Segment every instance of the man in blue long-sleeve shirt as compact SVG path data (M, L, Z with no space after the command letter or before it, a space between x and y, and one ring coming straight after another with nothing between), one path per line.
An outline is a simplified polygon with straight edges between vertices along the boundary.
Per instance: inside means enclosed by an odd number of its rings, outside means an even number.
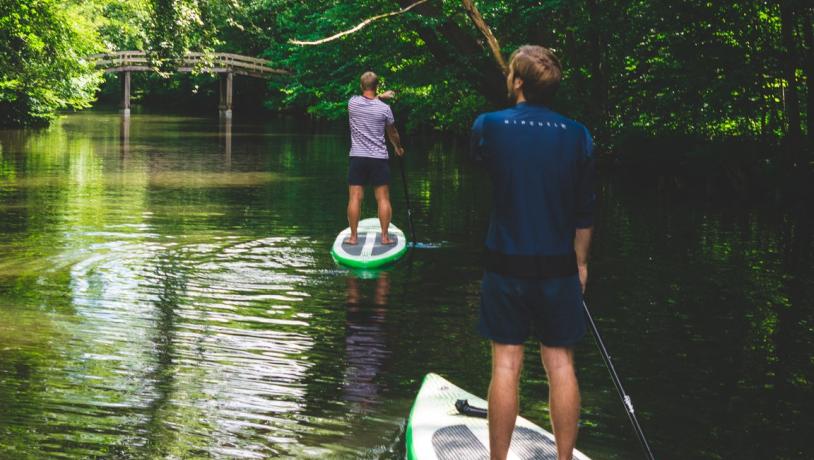
M506 459L518 409L518 387L523 358L523 344L531 335L539 341L543 364L548 375L550 412L560 460L571 460L576 441L580 398L573 362L573 346L585 335L586 327L582 306L582 296L587 278L587 261L595 204L593 146L591 136L584 126L547 108L561 80L561 66L555 55L546 48L526 45L512 55L507 83L509 93L516 103L511 109L479 115L472 128L472 152L486 166L493 184L493 207L486 243L486 265L481 291L479 332L492 341L492 378L489 390L490 451L492 459Z

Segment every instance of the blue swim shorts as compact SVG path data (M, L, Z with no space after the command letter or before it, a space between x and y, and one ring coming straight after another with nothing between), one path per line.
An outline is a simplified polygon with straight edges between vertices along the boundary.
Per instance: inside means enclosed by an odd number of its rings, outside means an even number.
M369 185L374 186L389 185L390 179L390 169L388 159L384 159L350 156L348 176L348 185L354 185L365 186Z
M486 271L483 277L481 288L480 316L478 330L484 337L501 344L522 344L531 336L540 341L543 345L553 347L572 347L585 335L587 326L582 304L583 300L578 275L538 279L513 277Z

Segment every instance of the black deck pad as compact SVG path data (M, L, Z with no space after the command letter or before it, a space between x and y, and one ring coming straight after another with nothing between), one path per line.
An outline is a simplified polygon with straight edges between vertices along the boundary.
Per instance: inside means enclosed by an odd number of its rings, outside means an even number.
M439 460L489 460L489 453L487 449L467 426L463 425L454 425L439 429L433 434L432 443Z
M364 238L360 234L356 245L350 245L343 241L342 246L343 250L350 255L355 256L360 256L364 245Z
M523 427L518 427L514 430L510 447L512 452L522 459L551 460L557 460L557 452L555 443L551 439L536 431Z
M396 243L389 245L382 245L381 240L381 233L379 230L376 234L375 243L371 255L374 256L378 256L391 250L398 244L398 235L393 233L389 233L390 239ZM342 248L346 253L352 256L360 257L367 238L367 233L362 233L360 232L358 236L358 241L356 245L349 245L343 241Z
M389 245L382 245L381 240L381 233L379 232L376 236L376 241L374 247L372 251L372 256L377 256L386 252L394 248L398 243L398 239L397 235L388 232L389 237L394 243Z
M489 451L466 425L455 425L442 428L434 432L432 442L439 460L489 460ZM513 453L523 460L557 460L557 452L555 443L549 438L537 431L523 427L515 427L510 448Z

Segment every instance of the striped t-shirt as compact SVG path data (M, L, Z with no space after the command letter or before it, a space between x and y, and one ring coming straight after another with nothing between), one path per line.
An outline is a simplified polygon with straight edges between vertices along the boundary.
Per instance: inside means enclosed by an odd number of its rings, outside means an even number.
M351 142L350 156L387 159L388 155L385 139L385 127L394 124L394 118L390 107L379 99L369 99L363 96L358 95L350 98L348 105Z

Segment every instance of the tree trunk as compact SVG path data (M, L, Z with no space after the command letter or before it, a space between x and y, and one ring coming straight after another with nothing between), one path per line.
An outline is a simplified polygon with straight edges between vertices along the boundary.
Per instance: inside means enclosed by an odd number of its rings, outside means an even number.
M786 138L790 162L797 160L801 138L801 127L800 108L796 76L797 60L797 46L794 35L794 27L795 11L794 0L783 0L781 4L781 29L782 41L785 52L782 57L782 61L784 76L788 86L785 94L786 104L786 116L788 123Z
M807 95L806 114L807 112L807 131L809 148L814 150L814 31L812 25L812 16L814 12L810 7L806 13L804 21L804 37L807 50L805 61L805 68Z
M578 95L588 94L587 82L579 68L579 62L578 57L581 51L578 47L577 40L574 31L576 27L577 16L574 10L577 5L573 2L566 2L557 10L561 15L561 20L560 22L564 39L564 48L558 55L564 67L569 68L573 71L571 78L571 83L574 87ZM542 39L539 44L545 43Z
M494 65L490 60L485 59L483 48L475 38L450 18L444 18L444 13L436 4L426 3L415 9L418 14L443 21L432 27L422 24L416 24L415 30L426 44L429 51L441 66L451 63L458 63L467 71L465 78L473 82L473 86L494 106L505 106L507 102L507 91L504 77L498 66ZM412 0L398 0L399 4L404 7L412 3Z
M593 120L599 139L603 138L607 131L608 109L608 78L605 70L604 55L606 39L602 31L606 29L601 22L603 14L600 10L597 0L587 0L589 19L589 30L588 37L590 45L591 86L592 122Z
M489 48L492 54L496 64L503 74L509 75L508 66L504 58L497 39L475 5L473 0L462 0L463 5L472 22L485 37Z

